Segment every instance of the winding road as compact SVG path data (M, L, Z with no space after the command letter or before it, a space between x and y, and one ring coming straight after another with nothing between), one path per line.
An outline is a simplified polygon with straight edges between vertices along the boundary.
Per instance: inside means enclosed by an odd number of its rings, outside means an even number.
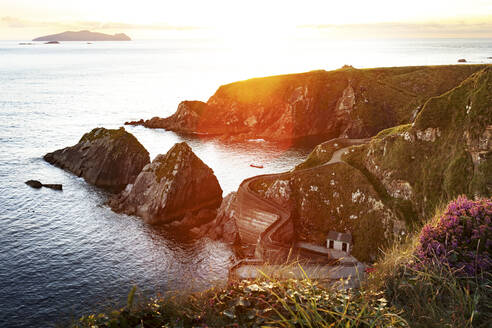
M320 246L303 242L286 244L281 240L294 240L294 229L291 217L291 211L273 201L263 198L251 189L251 184L259 179L270 178L276 178L286 173L279 174L269 174L252 177L243 181L238 190L238 204L236 220L241 236L250 241L255 237L247 230L255 223L260 230L262 225L267 227L260 234L256 244L255 259L245 259L237 262L230 270L229 279L253 277L260 267L264 269L265 260L269 261L281 259L285 262L291 254L295 254L311 263L306 266L306 270L314 273L310 266L328 265L336 274L329 275L336 279L353 273L361 269L357 264L349 270L334 270L341 265L329 266L334 263L328 259L328 250ZM354 145L367 143L370 139L355 139L337 138L329 141L336 142L343 142L346 146L335 151L329 161L319 166L299 170L296 172L306 172L320 167L342 162L341 157L348 148ZM255 220L254 215L259 213L263 215L262 220Z

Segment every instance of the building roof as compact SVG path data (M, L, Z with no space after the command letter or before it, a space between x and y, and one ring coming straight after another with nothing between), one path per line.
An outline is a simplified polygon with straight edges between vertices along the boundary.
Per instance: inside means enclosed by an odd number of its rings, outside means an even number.
M329 231L327 238L327 239L332 240L340 241L348 243L352 243L352 237L350 233L342 233L334 231Z

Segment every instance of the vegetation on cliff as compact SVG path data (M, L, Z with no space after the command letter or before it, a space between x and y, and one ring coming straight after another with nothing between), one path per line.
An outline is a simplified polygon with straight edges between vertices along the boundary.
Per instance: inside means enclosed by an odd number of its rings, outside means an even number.
M383 291L390 304L403 311L402 316L408 320L412 327L488 327L492 321L492 273L490 269L490 247L492 227L492 198L486 198L472 201L463 196L453 201L444 209L439 209L434 217L428 221L422 229L408 238L406 243L393 245L374 266L375 274L370 275L365 287ZM481 224L477 228L475 225L478 220ZM472 251L472 246L478 246Z
M287 198L293 206L295 213L296 232L298 239L323 244L329 230L350 231L354 237L353 255L362 261L375 260L380 249L388 246L396 239L420 226L423 218L432 215L438 205L447 202L462 193L470 197L484 196L491 197L492 188L492 67L488 66L477 72L451 90L426 102L413 123L400 125L381 131L365 145L349 146L350 139L334 139L317 146L305 162L299 165L291 172L257 179L251 187L263 197L284 202ZM275 188L281 181L286 187L281 190ZM333 156L342 152L340 160L334 161Z
M146 121L129 122L155 128L163 128L179 132L215 135L221 135L226 139L238 140L261 138L268 140L284 141L310 136L324 136L328 139L339 137L362 138L373 136L383 129L411 122L422 108L426 101L455 87L472 74L486 65L454 65L448 66L395 67L387 68L363 69L346 68L332 71L317 71L252 79L221 86L207 102L182 102L174 115L165 119L156 118Z
M243 327L396 327L408 327L407 322L399 315L398 310L389 305L382 292L366 290L335 290L322 286L308 278L300 279L276 280L266 276L256 280L235 282L225 287L216 287L201 293L155 298L133 309L129 305L110 314L89 315L80 319L73 327Z
M465 197L460 197L455 201L451 202L444 213L436 222L425 225L419 237L419 242L414 255L419 259L419 265L444 265L455 271L462 276L476 276L491 271L492 267L492 200L483 199L472 202Z
M437 256L435 261L422 260L421 249L428 239L428 228L423 228L422 232L408 237L404 244L394 244L374 266L368 278L358 290L337 290L306 278L302 279L277 280L271 277L264 276L257 280L233 282L225 287L214 287L204 292L184 295L173 294L149 300L136 306L132 305L133 291L125 308L105 314L83 316L73 327L487 327L492 319L492 274L488 271L474 271L464 277L461 273L466 267L453 267ZM466 220L482 220L487 231L491 231L491 199L470 201L463 197L450 204L444 213L440 212L428 222L431 227L439 227L441 221L456 211L459 218ZM490 236L482 233L479 238L480 242L486 244ZM449 239L460 237L452 233ZM490 250L483 249L480 254L484 254Z
M401 212L406 222L416 222L420 218L430 216L439 204L447 202L462 193L470 197L479 196L490 196L492 192L492 109L492 68L488 67L473 75L456 88L438 97L430 99L416 118L414 124L395 127L380 133L367 145L355 147L343 157L346 161L366 174L369 180L374 181L381 193L386 195L386 202L405 202L411 205L406 212Z
M384 203L379 191L363 172L340 160L332 160L334 152L346 149L347 140L335 140L317 147L309 157L307 161L299 165L294 171L267 177L260 177L251 185L252 189L262 197L269 199L283 206L288 206L292 209L296 236L298 240L306 241L322 245L326 244L326 237L329 231L351 231L354 243L351 253L358 259L362 261L373 261L377 258L380 248L388 246L392 241L400 239L405 230L405 223ZM330 164L325 163L329 160Z

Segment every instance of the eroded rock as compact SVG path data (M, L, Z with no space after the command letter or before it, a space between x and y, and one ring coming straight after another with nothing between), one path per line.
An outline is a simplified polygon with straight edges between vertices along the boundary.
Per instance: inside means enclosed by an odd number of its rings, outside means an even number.
M62 149L47 154L43 157L47 162L73 173L78 176L83 177L87 182L112 191L120 191L128 184L133 182L144 166L150 162L149 154L146 150L133 135L129 133L123 128L113 130L102 128L95 128L90 132L85 134L76 145Z
M221 205L217 211L216 219L194 231L199 235L208 237L215 240L220 240L232 244L237 243L239 238L237 225L235 220L236 210L235 204L236 200L236 193L232 192L223 198Z
M175 114L167 118L154 117L149 120L144 120L125 122L126 125L141 125L150 128L160 128L172 131L175 131L183 133L194 133L199 130L200 124L200 119L206 104L200 101L182 101L179 105Z
M428 128L424 130L417 130L416 133L417 139L428 142L435 142L437 138L441 136L441 132L439 128Z
M160 154L149 164L145 166L136 179L133 185L129 185L125 190L111 199L108 203L114 211L142 217L147 222L153 224L171 224L175 227L180 227L188 229L207 223L215 218L215 211L222 201L222 190L212 170L196 156L187 144L184 142L176 144L164 155Z

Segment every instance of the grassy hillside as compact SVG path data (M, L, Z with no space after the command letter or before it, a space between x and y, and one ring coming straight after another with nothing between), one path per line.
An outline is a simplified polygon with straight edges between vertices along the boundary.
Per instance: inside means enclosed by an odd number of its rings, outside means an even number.
M488 67L470 77L459 86L441 96L430 99L417 117L414 124L400 126L382 131L367 145L356 147L344 157L347 162L365 172L369 179L382 184L387 194L395 201L409 201L413 207L404 215L409 215L406 221L414 221L421 217L425 217L432 213L438 204L448 201L461 194L471 196L491 196L492 189L492 67Z
M334 152L347 146L348 140L336 139L317 146L307 159L292 172L279 175L275 178L258 179L252 186L259 194L275 199L274 182L279 179L289 184L289 200L293 204L297 238L322 245L329 230L350 231L354 238L353 255L364 261L374 260L381 248L400 238L404 232L411 232L422 223L422 219L432 214L438 205L463 194L472 197L481 196L490 197L492 190L492 68L488 66L473 75L451 90L426 102L413 123L400 125L381 131L368 144L349 147L341 159L346 163L337 163L321 166L330 160ZM422 88L440 88L432 85L433 79L421 86L409 87L416 92ZM405 85L408 81L401 79L398 85ZM368 70L372 75L379 70ZM409 69L401 68L403 75ZM414 70L407 74L417 74Z
M370 69L343 68L331 71L320 70L303 73L274 76L241 81L221 86L207 102L199 104L200 110L196 111L186 102L181 103L176 113L169 118L164 120L157 118L144 122L133 122L154 128L163 128L179 132L219 135L225 140L240 140L254 138L262 138L266 140L287 141L310 136L324 136L326 140L342 136L357 138L373 136L383 129L413 121L428 99L441 94L455 87L472 74L485 67L487 65L448 65L436 66L396 67Z

